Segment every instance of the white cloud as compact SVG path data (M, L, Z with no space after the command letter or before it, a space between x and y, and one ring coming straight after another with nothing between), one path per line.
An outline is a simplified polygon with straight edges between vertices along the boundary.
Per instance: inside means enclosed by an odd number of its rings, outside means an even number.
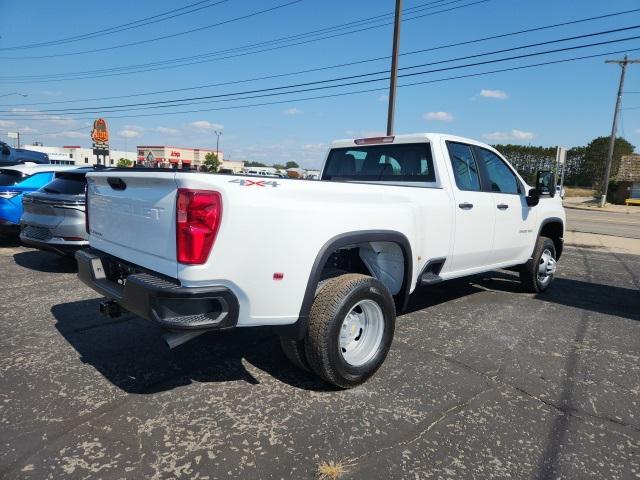
M57 135L61 137L73 139L82 138L86 139L88 136L86 132L72 131L66 131L68 132L63 132Z
M205 130L221 130L225 127L223 125L209 122L210 121L202 120L198 120L200 121L195 121L190 123L191 126L198 129Z
M160 133L168 135L176 135L180 133L180 130L173 128L160 126L153 129Z
M389 95L385 94L378 96L378 100L381 102L388 102L389 98Z
M146 129L145 128L141 126L133 124L134 125L128 124L123 126L123 129L128 130L142 131Z
M318 150L322 151L326 149L327 145L324 143L317 143L315 144L303 144L302 147L304 150L311 151L318 151Z
M135 138L140 136L140 132L135 130L129 129L123 129L125 130L121 130L118 132L118 136L129 139L131 138Z
M6 120L0 120L0 128L6 128L15 125L15 122Z
M45 90L40 92L41 95L49 97L58 97L62 95L62 92L58 91Z
M487 98L498 99L505 99L509 98L507 93L501 90L482 89L480 92L480 96Z
M531 140L535 137L535 133L531 132L522 131L522 130L513 129L508 132L504 132L498 131L491 133L483 134L483 138L494 141L508 141L506 140L525 141Z
M288 108L284 110L283 111L284 114L288 116L298 115L302 113L303 112L299 109L294 107L290 108Z
M454 120L453 114L449 112L438 111L436 112L428 112L423 115L423 118L430 121L444 121L449 122Z

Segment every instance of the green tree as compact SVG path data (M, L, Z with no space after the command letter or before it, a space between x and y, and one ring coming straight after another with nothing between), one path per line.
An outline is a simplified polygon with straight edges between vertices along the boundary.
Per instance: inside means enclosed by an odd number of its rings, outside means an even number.
M583 174L591 179L593 185L600 189L602 188L602 184L610 140L610 136L599 137L591 141L584 151L584 162L585 166ZM612 179L618 173L621 157L632 154L635 148L632 144L622 137L618 137L615 141L610 176Z
M279 170L284 170L286 168L285 165L279 164L273 164L273 168L275 168Z
M205 155L205 159L204 164L207 168L209 172L217 172L221 164L221 163L216 154L211 152Z
M267 165L263 163L259 162L251 161L249 161L244 164L247 167L266 167Z
M285 167L286 169L295 168L299 168L299 164L294 161L288 161L287 163L286 161Z
M117 162L117 167L120 168L128 167L132 166L133 162L131 160L124 158L120 158Z

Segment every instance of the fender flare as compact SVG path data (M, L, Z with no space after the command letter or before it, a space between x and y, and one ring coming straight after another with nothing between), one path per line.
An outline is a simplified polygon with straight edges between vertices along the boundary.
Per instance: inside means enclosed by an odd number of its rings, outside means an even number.
M275 328L279 335L291 338L302 339L306 333L308 319L311 307L314 300L317 286L320 281L323 268L332 253L336 250L353 244L378 241L395 243L402 249L405 265L403 281L400 291L394 298L397 312L401 312L406 309L410 294L413 266L411 245L406 236L400 232L388 230L364 230L343 233L332 238L323 245L316 257L310 272L298 319L294 324Z
M563 248L565 227L564 222L560 217L548 217L543 220L540 224L536 240L540 237L542 230L545 225L552 223L559 223L562 228L562 234L559 238L560 248L556 248L557 252L556 253L556 260L559 260L562 254ZM534 248L531 255L533 256L533 251L535 251L535 243Z

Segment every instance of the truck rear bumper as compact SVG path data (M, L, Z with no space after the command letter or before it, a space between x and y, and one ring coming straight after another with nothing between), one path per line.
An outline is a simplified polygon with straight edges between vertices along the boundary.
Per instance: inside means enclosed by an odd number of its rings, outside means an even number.
M239 307L237 298L229 288L220 286L208 287L183 287L166 277L139 269L105 253L91 248L80 250L75 254L78 264L78 276L83 282L102 295L113 300L123 308L143 318L153 321L166 328L175 330L204 329L224 329L233 327L237 324ZM124 285L114 280L113 271L114 266L125 266L133 271L126 278Z

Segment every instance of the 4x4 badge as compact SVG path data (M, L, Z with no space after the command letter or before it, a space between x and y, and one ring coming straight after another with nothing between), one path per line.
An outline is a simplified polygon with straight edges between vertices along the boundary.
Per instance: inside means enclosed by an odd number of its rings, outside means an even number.
M263 187L270 186L275 188L279 184L275 181L257 180L245 179L235 179L228 182L230 183L237 183L241 186L254 186Z

